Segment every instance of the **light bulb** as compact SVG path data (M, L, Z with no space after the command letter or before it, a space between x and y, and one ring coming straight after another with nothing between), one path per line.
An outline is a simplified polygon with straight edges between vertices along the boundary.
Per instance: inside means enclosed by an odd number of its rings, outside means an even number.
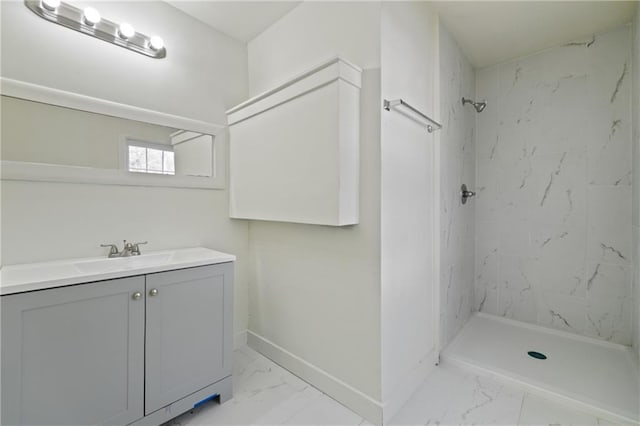
M161 37L157 36L152 36L149 41L149 45L152 50L157 51L161 50L164 46L164 42Z
M50 11L55 11L60 5L60 0L41 0L41 5L46 9Z
M127 23L120 23L118 31L118 35L123 39L128 39L134 36L135 32L134 27Z
M101 18L100 13L95 9L91 7L86 7L83 12L83 16L85 23L91 26L93 26L100 22Z

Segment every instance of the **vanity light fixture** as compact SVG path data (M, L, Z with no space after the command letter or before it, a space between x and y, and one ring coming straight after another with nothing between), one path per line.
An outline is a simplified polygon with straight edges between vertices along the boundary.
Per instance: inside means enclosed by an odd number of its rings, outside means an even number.
M36 14L46 20L117 45L153 58L166 58L166 50L163 39L157 36L150 37L135 31L132 25L125 22L119 24L101 17L100 13L94 7L88 7L83 10L59 0L24 0L25 5Z
M127 23L121 23L118 29L118 33L119 37L125 40L127 40L134 36L135 32L134 27Z
M94 26L99 22L100 22L101 18L100 13L95 9L91 7L88 7L84 9L83 14L83 19L86 24L93 27Z
M161 50L164 46L164 42L162 38L158 36L152 36L149 41L149 47L155 51Z

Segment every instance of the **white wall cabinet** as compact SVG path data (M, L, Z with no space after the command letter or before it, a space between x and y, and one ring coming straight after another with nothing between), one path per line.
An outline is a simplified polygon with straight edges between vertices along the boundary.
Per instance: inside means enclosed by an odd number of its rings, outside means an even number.
M251 99L228 111L230 138L230 216L234 218L340 226L357 224L359 220L359 180L360 106L361 69L337 57L273 89Z
M215 394L220 395L221 402L231 397L232 315L232 262L3 296L2 297L2 425L50 425L141 424L158 425L190 409L194 404Z

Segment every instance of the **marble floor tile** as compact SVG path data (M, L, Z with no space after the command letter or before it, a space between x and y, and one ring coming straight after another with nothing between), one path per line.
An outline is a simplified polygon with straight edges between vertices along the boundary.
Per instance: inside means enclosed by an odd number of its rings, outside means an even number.
M491 424L516 424L520 413L524 392L509 388L494 380L465 372L453 367L444 365L437 368L428 378L422 386L392 420L390 424L395 425L432 425Z
M431 372L426 383L419 388L410 399L393 418L390 423L392 425L417 425L438 424L444 417L447 413L448 407L454 399L458 389L461 388L468 375L460 371L455 371L443 366L435 369Z
M365 423L364 419L350 410L323 394L318 392L318 394L312 397L309 402L305 407L286 420L283 424L290 425L359 425Z
M370 426L369 422L315 388L251 349L244 347L234 351L234 398L222 405L214 402L201 406L174 419L162 426L229 425L311 425ZM496 380L479 376L451 365L442 365L432 371L424 383L389 423L389 425L432 425L493 424L510 425L549 424L598 425L598 419L572 410L556 403L532 396L503 384Z
M278 424L301 425L355 425L366 424L364 419L289 372L248 347L244 347L234 351L234 365L233 372L234 398L221 405L215 402L201 406L168 422L163 426L228 425L274 425Z
M454 425L469 424L515 424L518 419L524 395L522 391L512 389L496 381L478 376L469 376L464 382L462 388L458 389L455 397L449 405L448 410L441 423Z
M598 425L598 419L590 415L574 411L559 404L527 393L524 398L519 420L519 425Z

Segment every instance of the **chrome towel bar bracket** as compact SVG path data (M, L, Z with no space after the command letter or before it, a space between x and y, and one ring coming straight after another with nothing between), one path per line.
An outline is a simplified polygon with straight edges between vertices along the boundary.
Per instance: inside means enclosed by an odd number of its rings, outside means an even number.
M383 109L390 112L391 108L399 107L403 107L407 109L422 119L426 128L429 133L432 133L433 131L442 129L442 125L438 122L428 116L406 102L402 99L390 100L383 100Z

